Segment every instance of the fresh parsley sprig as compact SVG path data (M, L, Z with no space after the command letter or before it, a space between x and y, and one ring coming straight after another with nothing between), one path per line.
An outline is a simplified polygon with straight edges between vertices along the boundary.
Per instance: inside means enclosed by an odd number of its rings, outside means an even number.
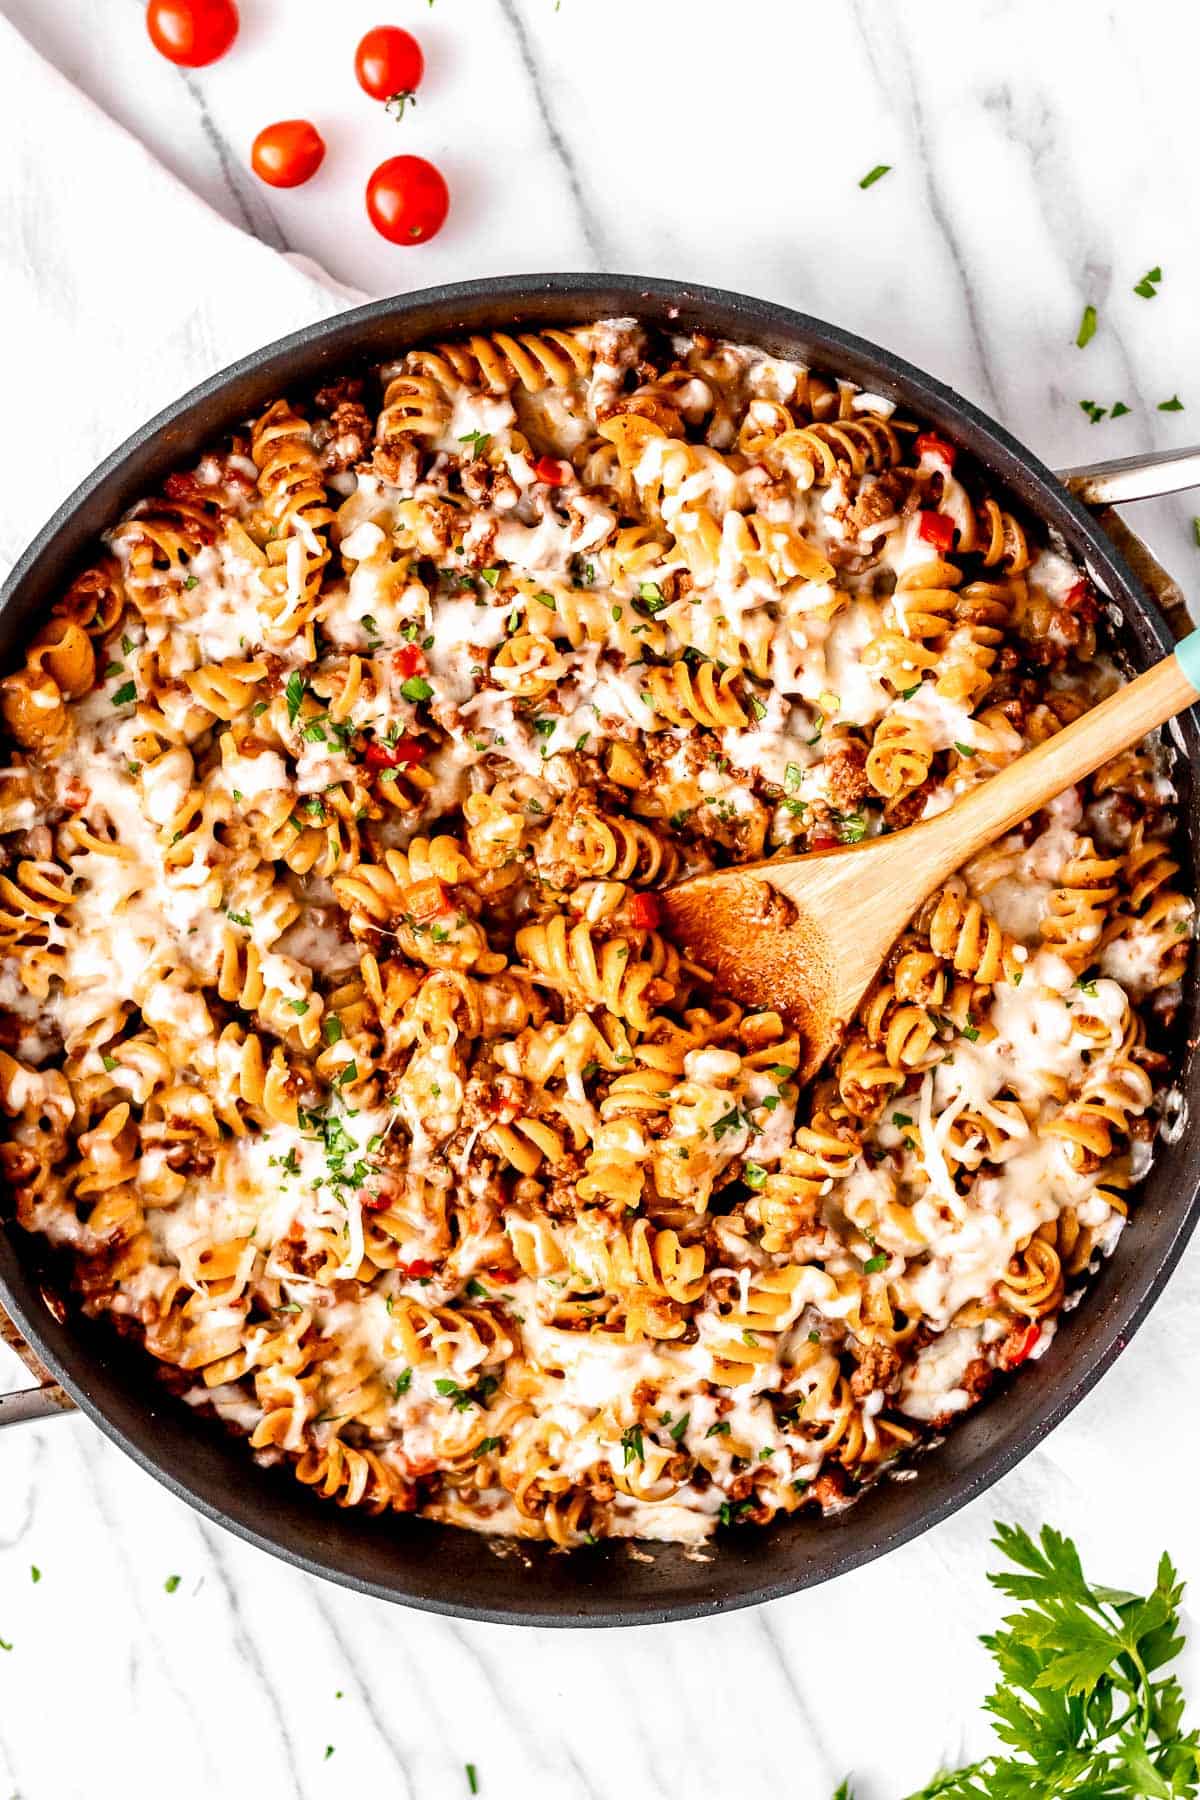
M1176 1676L1162 1673L1184 1648L1178 1613L1184 1587L1165 1553L1159 1562L1154 1589L1145 1597L1088 1583L1074 1542L1047 1526L1036 1541L1022 1527L998 1524L994 1543L1013 1568L989 1575L994 1586L1021 1607L982 1641L997 1664L1001 1680L985 1703L1004 1749L956 1771L943 1771L906 1800L1026 1800L1033 1795L1067 1796L1079 1800L1192 1800L1200 1791L1200 1732L1183 1730L1185 1698ZM849 1779L839 1786L833 1800L854 1800Z

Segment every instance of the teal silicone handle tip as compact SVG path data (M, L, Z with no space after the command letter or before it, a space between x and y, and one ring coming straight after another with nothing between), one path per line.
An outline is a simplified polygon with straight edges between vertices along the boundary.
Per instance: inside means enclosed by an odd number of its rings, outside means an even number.
M1176 646L1175 654L1182 670L1192 687L1200 694L1200 630L1194 630Z

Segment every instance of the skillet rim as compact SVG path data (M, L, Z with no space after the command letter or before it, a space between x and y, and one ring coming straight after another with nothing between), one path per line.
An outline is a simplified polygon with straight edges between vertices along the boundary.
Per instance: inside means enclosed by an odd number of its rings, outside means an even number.
M656 1547L659 1559L679 1565L665 1593L619 1541L564 1557L523 1542L489 1569L485 1538L425 1521L381 1540L376 1522L277 1487L274 1471L257 1470L230 1433L219 1440L238 1457L189 1455L175 1407L162 1392L139 1393L121 1352L73 1313L69 1330L45 1305L35 1239L0 1231L0 1302L84 1413L139 1466L205 1517L294 1566L362 1593L461 1619L542 1626L615 1626L679 1621L766 1602L858 1568L927 1531L1001 1479L1080 1402L1122 1351L1159 1297L1195 1226L1200 1185L1200 1139L1195 1149L1178 1140L1158 1154L1124 1244L1091 1283L1086 1303L1065 1319L1049 1355L1067 1338L1065 1362L994 1396L916 1463L918 1481L882 1481L842 1515L819 1521L786 1520L760 1532L727 1535L710 1564L689 1563L673 1546ZM1161 615L1092 516L1016 438L947 385L868 340L788 307L705 285L634 276L567 273L485 278L416 290L334 314L261 347L202 381L133 432L58 507L0 586L0 635L15 637L51 582L59 582L98 527L78 528L88 508L107 507L108 522L137 495L114 498L133 466L140 491L246 412L228 410L235 388L269 380L279 392L381 357L378 338L394 330L394 352L432 335L639 314L662 326L695 327L811 360L868 386L902 394L923 419L943 427L1044 525L1059 529L1118 607L1140 663L1174 643ZM403 1556L395 1575L362 1574L353 1561L354 1543ZM1200 826L1194 801L1179 810L1193 865L1200 859ZM1200 730L1191 714L1179 723L1188 764L1200 762ZM1178 1032L1195 1036L1198 983L1193 969ZM1160 1244L1150 1258L1134 1236L1146 1213ZM498 1602L491 1575L511 1572L513 1592ZM230 1462L223 1494L209 1469ZM204 1421L182 1408L197 1440ZM205 1468L180 1474L179 1458ZM901 1524L887 1527L887 1512L900 1512Z

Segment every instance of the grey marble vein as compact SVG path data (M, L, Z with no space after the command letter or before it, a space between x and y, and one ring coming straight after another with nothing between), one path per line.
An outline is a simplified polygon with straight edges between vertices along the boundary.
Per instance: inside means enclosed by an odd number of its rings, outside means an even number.
M403 1793L415 1800L417 1793L412 1773L401 1746L376 1703L372 1689L370 1673L341 1629L317 1582L313 1581L311 1586L314 1609L327 1629L334 1645L356 1684L357 1696L369 1721L403 1784Z
M38 1486L38 1474L44 1462L46 1452L43 1432L30 1432L32 1452L32 1466L23 1497L22 1513L15 1529L6 1535L0 1535L0 1549L11 1549L22 1540L31 1528L35 1517Z
M583 237L593 264L602 269L614 267L610 258L607 234L585 191L579 168L553 111L529 34L514 0L497 0L498 7L513 39L521 65L528 80L549 145L565 177Z
M830 1746L809 1703L790 1663L786 1648L780 1639L774 1610L768 1606L759 1609L753 1616L759 1635L766 1641L780 1678L803 1724L804 1730L819 1754L828 1777L831 1792L846 1771L834 1772L834 1760Z
M122 1565L138 1626L147 1641L154 1646L165 1684L175 1696L191 1723L195 1742L207 1760L206 1739L203 1718L195 1705L193 1696L178 1679L167 1647L151 1625L149 1618L137 1600L137 1575L128 1555L126 1541L120 1529L120 1521L110 1505L101 1474L106 1456L119 1454L96 1441L88 1427L81 1421L83 1428L74 1437L75 1458L90 1489L92 1499L112 1547L112 1554Z
M951 264L959 288L973 355L987 402L999 414L1002 410L1001 395L980 314L980 304L965 251L945 198L938 164L931 152L925 111L918 85L919 76L910 43L900 27L901 12L889 10L885 15L889 22L891 55L899 61L903 79L901 85L907 106L911 141L918 158L929 213ZM851 13L876 80L886 89L885 71L874 45L872 28L862 0L851 0Z
M209 1554L213 1573L228 1609L232 1626L231 1647L245 1662L262 1691L281 1743L294 1793L302 1799L307 1790L301 1779L295 1745L285 1717L281 1701L246 1622L237 1587L227 1566L224 1547L219 1532L203 1521L197 1521L198 1532Z
M223 180L247 231L253 236L279 250L288 251L291 247L269 207L260 195L254 193L252 205L227 142L212 116L200 84L193 75L181 69L182 84L196 110L201 130L217 161ZM268 229L262 229L256 215L260 215Z

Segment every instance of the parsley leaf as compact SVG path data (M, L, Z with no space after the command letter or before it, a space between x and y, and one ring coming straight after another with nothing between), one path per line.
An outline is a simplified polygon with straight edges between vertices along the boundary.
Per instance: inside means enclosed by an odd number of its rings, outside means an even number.
M401 684L401 694L405 699L415 703L428 700L432 697L433 690L429 682L421 676L411 676Z
M1094 305L1088 304L1084 308L1076 339L1076 346L1082 349L1089 343L1094 336L1097 328L1097 313Z
M880 164L873 167L858 183L859 187L864 190L869 188L891 171L893 166Z
M1088 1583L1074 1543L1047 1525L1035 1541L1022 1527L998 1524L994 1544L1012 1567L988 1577L1016 1608L983 1643L994 1659L1001 1680L985 1702L1003 1747L964 1768L942 1771L907 1800L1018 1800L1019 1796L1067 1794L1115 1800L1164 1800L1197 1794L1200 1733L1184 1730L1184 1696L1177 1676L1163 1672L1185 1646L1178 1615L1184 1588L1167 1556L1160 1559L1152 1592L1144 1597ZM848 1778L833 1800L853 1800Z

